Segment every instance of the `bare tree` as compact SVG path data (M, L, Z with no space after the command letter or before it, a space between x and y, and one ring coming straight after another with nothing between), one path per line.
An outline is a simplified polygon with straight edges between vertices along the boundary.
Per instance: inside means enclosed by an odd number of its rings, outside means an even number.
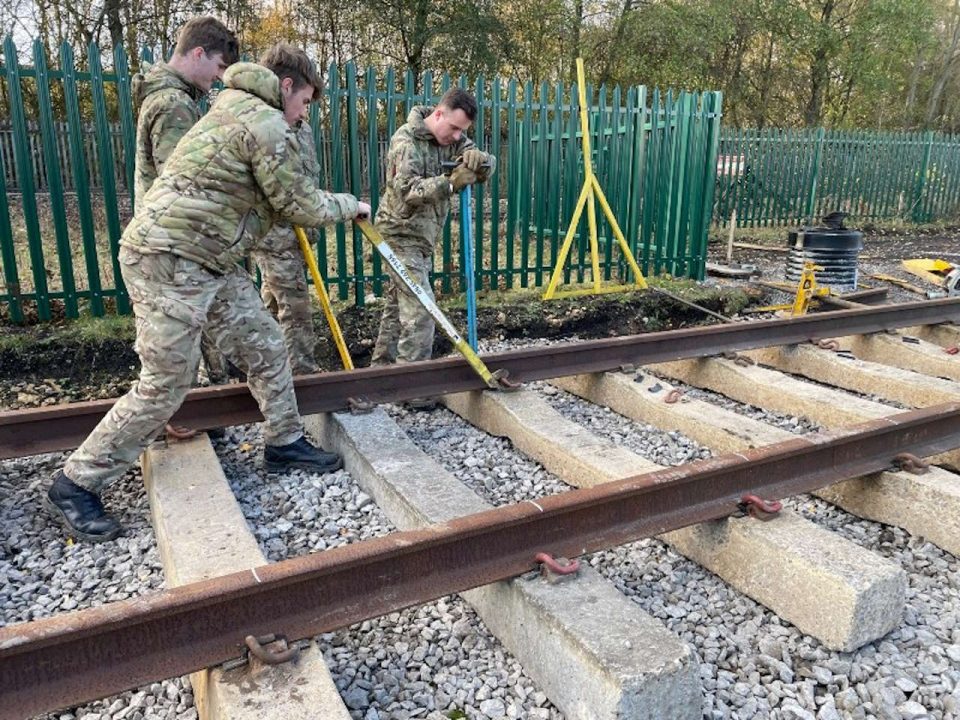
M931 127L943 111L943 93L948 83L953 76L960 61L960 0L955 0L951 11L950 24L950 40L943 52L942 59L928 100L925 121L925 127Z

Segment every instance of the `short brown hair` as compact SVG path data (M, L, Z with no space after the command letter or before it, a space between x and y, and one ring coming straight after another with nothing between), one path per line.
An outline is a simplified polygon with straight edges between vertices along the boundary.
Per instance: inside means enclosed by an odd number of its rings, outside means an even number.
M183 25L179 32L175 52L179 55L184 55L194 48L201 47L208 54L219 52L227 65L237 62L239 55L238 50L239 46L236 35L231 31L219 20L211 16L202 16L193 18Z
M308 84L314 88L313 100L319 99L323 84L317 72L314 64L304 50L287 43L280 42L266 51L260 59L260 64L274 72L281 80L288 77L293 80L293 90L298 90Z
M478 108L477 103L473 95L467 91L459 87L451 87L441 98L439 104L451 110L461 109L472 123L475 120Z

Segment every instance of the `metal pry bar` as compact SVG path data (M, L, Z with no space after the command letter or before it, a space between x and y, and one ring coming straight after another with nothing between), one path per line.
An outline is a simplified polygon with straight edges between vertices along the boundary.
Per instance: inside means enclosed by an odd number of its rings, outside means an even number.
M507 378L507 371L503 369L491 372L476 353L454 327L427 293L411 276L404 265L373 225L367 220L356 220L355 224L372 244L408 289L427 311L460 353L490 389L507 391L519 389L519 384L511 383Z

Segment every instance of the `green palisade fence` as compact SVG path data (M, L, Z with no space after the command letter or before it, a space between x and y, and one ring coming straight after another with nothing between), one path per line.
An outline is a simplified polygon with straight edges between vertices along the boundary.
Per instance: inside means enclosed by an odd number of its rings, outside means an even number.
M923 132L830 131L822 129L724 130L721 137L717 171L717 188L714 220L726 226L735 209L738 227L793 225L813 221L833 211L846 211L856 223L899 219L918 223L955 219L960 213L960 137Z
M589 88L593 166L644 273L703 277L709 224L728 225L734 210L740 227L796 225L840 209L856 222L900 219L917 223L956 218L960 212L960 138L925 132L830 131L823 129L720 129L721 94L662 91L641 87ZM71 47L63 44L53 64L36 41L31 49L31 66L21 66L13 40L3 42L0 89L10 114L0 120L0 305L12 321L51 318L57 305L67 317L130 309L116 263L117 242L130 213L135 134L128 61L122 47L107 55L95 45L88 46L86 68L79 69ZM498 157L499 169L489 184L475 192L476 283L478 288L538 287L548 279L583 179L576 86L477 77L473 80L369 69L329 67L327 89L311 113L324 187L380 201L388 140L415 104L433 104L453 82L473 90L481 104L473 137ZM385 277L378 257L368 258L357 231L340 226L312 233L321 268L339 298L362 305L370 293L380 295ZM459 291L462 257L449 222L435 258L435 279L444 293ZM598 213L603 279L625 278L625 269L606 219ZM563 279L567 283L588 281L590 261L584 220ZM103 59L109 59L114 71L103 71Z
M594 170L623 231L644 273L702 277L705 259L702 237L710 220L715 178L713 167L703 160L716 156L719 137L720 98L718 93L653 93L648 104L645 87L629 88L624 98L619 87L611 93L603 87L598 91L599 103L590 110ZM571 217L583 181L580 131L577 124L576 88L571 88L572 96L561 97L560 87L554 89L555 105L534 109L530 123L522 125L520 135L531 134L528 153L533 172L520 174L529 181L526 193L522 184L517 184L517 202L537 252L534 262L535 282L539 287L554 265L559 245L567 230L566 220ZM626 279L623 260L615 250L615 238L604 215L598 211L598 227L602 274L607 281L614 276ZM589 266L589 240L584 219L575 241L576 252L565 281L584 282ZM539 97L547 97L549 89L544 84Z
M83 69L66 43L52 61L36 41L29 66L21 66L13 40L6 38L0 70L0 92L11 115L0 118L0 306L15 323L32 315L45 320L60 311L68 317L130 311L116 261L119 238L130 213L136 123L130 96L129 60L121 47L110 53L90 44ZM423 75L349 65L328 67L326 92L310 111L324 188L369 197L374 207L382 196L388 141L414 105L433 104L453 84L472 89L480 104L471 138L498 157L498 170L488 184L475 190L476 286L482 288L540 287L549 277L583 180L576 87L562 84L521 84L512 79ZM644 272L703 277L720 143L721 93L650 92L644 87L589 88L593 165L617 218ZM362 305L371 294L380 295L385 277L379 258L371 258L358 231L341 225L311 233L321 269L339 299ZM435 256L433 277L442 293L460 292L462 260L454 218L446 227ZM606 219L599 213L601 267L605 281L628 276ZM564 281L589 281L588 239L582 222ZM933 168L941 157L934 151L929 162Z

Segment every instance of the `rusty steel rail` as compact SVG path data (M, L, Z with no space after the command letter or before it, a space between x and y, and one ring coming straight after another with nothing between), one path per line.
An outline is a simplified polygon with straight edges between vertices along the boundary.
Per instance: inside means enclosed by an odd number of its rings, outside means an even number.
M224 662L240 653L245 637L281 633L293 640L313 636L459 591L519 575L535 568L534 557L540 552L572 557L734 513L745 494L781 498L819 488L832 482L886 470L900 453L929 456L960 446L960 403L950 403L891 416L845 429L792 439L772 446L727 455L479 513L420 530L402 532L147 596L0 629L0 718L19 718L82 702Z
M483 355L483 360L492 371L507 370L510 380L524 382L584 373L614 370L624 365L639 365L856 334L871 333L918 325L960 321L960 297L932 301L840 311L785 320L769 320L700 327L519 350ZM453 357L430 361L298 377L296 387L300 411L305 414L348 409L350 398L362 398L379 403L485 388L484 384L463 358ZM78 446L115 401L103 400L0 413L0 459L70 449ZM197 430L259 421L263 418L246 385L238 384L192 390L172 422Z

